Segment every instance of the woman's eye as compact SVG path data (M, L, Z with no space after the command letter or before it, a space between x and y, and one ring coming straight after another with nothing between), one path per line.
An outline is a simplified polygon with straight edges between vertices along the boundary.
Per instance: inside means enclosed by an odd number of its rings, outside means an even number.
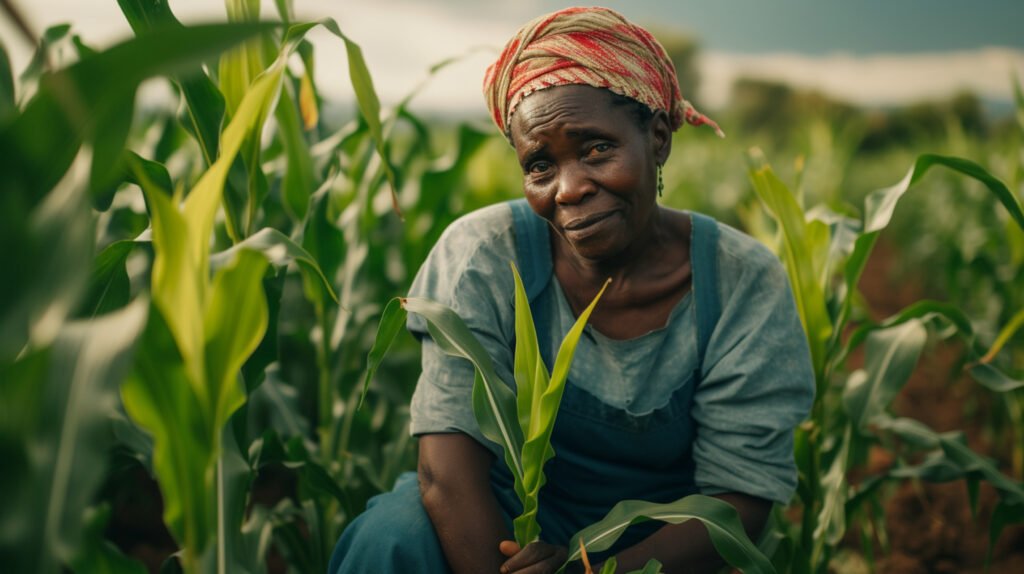
M550 168L550 164L547 162L534 162L528 166L528 172L532 174L541 174L547 172Z
M604 153L612 149L612 145L608 143L599 143L592 146L589 151L589 155L592 155Z

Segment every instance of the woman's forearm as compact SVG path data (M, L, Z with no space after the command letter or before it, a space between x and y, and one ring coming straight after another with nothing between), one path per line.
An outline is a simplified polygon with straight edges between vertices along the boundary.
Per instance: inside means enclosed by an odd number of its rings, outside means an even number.
M696 573L714 573L725 564L714 547L706 529L699 520L690 520L684 523L666 525L645 540L617 554L616 558L621 571L640 569L653 557L662 563L664 572L670 574L679 572ZM771 501L733 492L715 496L731 504L737 509L748 535L755 540L765 525L771 509Z
M446 557L454 573L459 574L497 573L505 559L499 550L499 543L510 538L502 517L502 513L489 483L489 469L494 457L474 440L463 434L424 435L420 440L419 475L422 500L434 526Z

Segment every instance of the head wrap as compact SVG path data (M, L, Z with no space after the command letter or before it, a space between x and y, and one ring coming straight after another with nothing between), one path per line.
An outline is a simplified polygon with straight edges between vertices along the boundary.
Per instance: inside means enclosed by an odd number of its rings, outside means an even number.
M621 14L606 8L573 7L561 10L538 18L526 24L507 44L495 63L490 66L485 74L483 90L492 118L502 132L508 134L510 119L518 103L532 92L559 85L580 84L607 89L645 104L653 110L666 110L672 129L676 130L685 122L696 126L708 124L721 136L725 137L716 123L698 111L681 96L673 63L660 43L646 30L629 22Z

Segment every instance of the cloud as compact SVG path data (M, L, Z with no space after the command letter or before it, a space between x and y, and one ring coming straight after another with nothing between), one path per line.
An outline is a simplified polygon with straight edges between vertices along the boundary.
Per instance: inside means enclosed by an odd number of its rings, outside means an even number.
M798 87L815 89L852 103L869 106L905 104L909 102L946 97L960 90L969 90L986 99L1007 101L1012 99L1011 75L1015 70L1018 77L1024 78L1024 51L994 47L967 51L857 56L842 54L815 56L787 53L749 55L709 52L702 54L702 100L712 108L726 105L732 84L739 76L785 82Z
M416 98L413 108L482 117L487 113L480 90L484 69L528 15L541 12L542 0L523 0L528 3L497 3L484 9L465 0L449 3L402 0L305 0L296 3L299 19L334 18L345 33L361 45L383 105L394 105L422 81L431 65L456 55L463 58L439 72ZM701 56L702 85L700 99L709 109L726 105L733 81L742 76L786 82L801 87L816 89L853 103L872 106L891 105L947 96L962 88L970 90L989 100L1011 100L1010 74L1013 69L1024 79L1024 51L1006 48L983 48L965 51L859 56L844 54L814 56L792 53L740 54L706 50ZM26 13L39 29L59 21L71 21L87 41L101 47L132 34L114 2L84 2L80 0L48 0L23 4ZM320 28L309 35L316 47L316 76L323 95L331 101L352 102L344 43ZM223 20L223 4L208 0L174 0L174 11L185 22ZM30 55L29 48L15 41L8 45L15 70L20 70ZM277 13L270 0L261 0L265 16ZM9 25L0 18L0 32L11 38Z

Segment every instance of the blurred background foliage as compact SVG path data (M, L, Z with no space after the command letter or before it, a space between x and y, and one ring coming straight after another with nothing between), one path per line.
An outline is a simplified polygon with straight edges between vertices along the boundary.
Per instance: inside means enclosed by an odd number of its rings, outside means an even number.
M482 119L433 118L416 112L415 89L395 107L382 110L359 48L332 21L296 24L290 0L277 0L275 13L260 13L258 1L228 0L227 23L208 27L180 25L166 4L155 0L118 0L137 37L100 51L75 34L73 23L29 38L38 48L26 70L15 70L0 50L0 231L6 271L0 294L0 487L10 500L0 512L0 560L17 572L110 571L324 572L334 541L372 495L389 489L399 473L415 467L415 443L408 435L408 404L418 373L418 349L411 337L401 336L371 384L365 405L356 410L366 358L384 302L404 293L432 245L450 222L475 208L520 195L521 174L510 146ZM759 147L811 221L824 211L857 219L870 192L896 184L924 151L968 159L983 167L1020 201L1024 187L1024 101L1018 89L1017 115L991 116L971 93L892 109L865 109L816 93L758 79L740 79L716 118L729 136L721 141L709 130L682 129L665 170L665 205L705 212L773 244L779 231L750 180L749 148ZM982 182L950 171L931 170L900 203L879 242L886 286L912 285L914 298L949 302L967 316L978 347L992 350L984 362L1002 373L995 384L971 387L988 409L964 409L964 426L980 426L993 447L972 460L993 460L1005 480L1001 492L1017 492L1024 477L1024 232ZM311 71L315 51L303 35L313 26L325 27L346 45L355 107L346 110L323 100ZM699 45L685 35L655 28L677 65L684 93L697 93ZM899 309L879 307L853 289L850 327L877 327ZM944 347L952 377L979 361L970 345ZM168 107L135 98L143 81L163 83L173 95ZM785 572L827 570L832 552L815 564L776 560ZM864 547L885 546L884 523L873 520ZM842 387L856 368L841 364L824 384ZM916 481L979 477L967 471L918 475ZM1001 526L1024 518L1018 505L991 519ZM836 436L819 443L825 453L838 448Z

